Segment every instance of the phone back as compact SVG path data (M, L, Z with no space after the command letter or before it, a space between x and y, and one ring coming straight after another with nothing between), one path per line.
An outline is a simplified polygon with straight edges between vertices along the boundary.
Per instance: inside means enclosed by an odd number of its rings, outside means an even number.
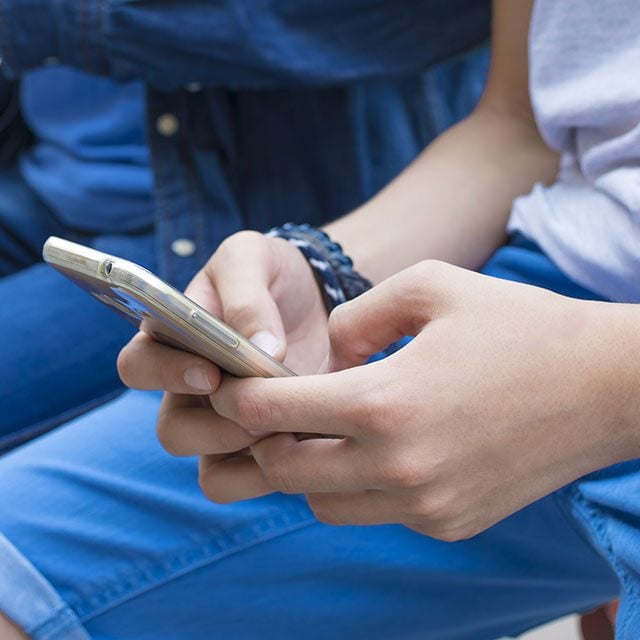
M157 340L168 345L206 357L226 371L238 377L277 377L295 375L292 371L272 358L245 338L149 271L133 263L63 239L52 237L44 244L43 255L45 261L95 298Z

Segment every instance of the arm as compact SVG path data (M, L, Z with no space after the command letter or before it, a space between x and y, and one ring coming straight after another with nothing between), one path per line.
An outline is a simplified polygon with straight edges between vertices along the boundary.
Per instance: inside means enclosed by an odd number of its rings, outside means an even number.
M529 189L536 180L551 180L556 170L556 158L541 139L534 121L528 95L527 36L532 0L513 3L509 0L498 0L495 5L492 66L485 96L472 116L431 145L416 162L385 191L351 215L326 228L354 259L358 270L376 282L424 258L437 258L467 266L478 266L504 239L505 223L513 198ZM259 335L267 341L259 343L298 372L307 374L317 370L327 349L326 322L314 277L298 249L281 240L268 238L245 231L226 240L194 280L188 291L197 301L250 338ZM121 376L127 385L138 388L160 388L182 394L205 393L216 386L220 375L216 367L204 360L176 353L140 335L123 351L119 360ZM211 382L198 389L184 379L191 366L206 372Z
M6 0L0 4L0 54L15 73L41 65L48 57L93 73L109 74L119 79L141 79L164 91L191 82L238 88L257 88L338 83L368 77L413 73L482 42L488 33L488 0L432 0L421 10L418 3L384 2L377 0L324 0L320 3L307 0Z
M640 455L639 404L640 365L639 314L637 306L575 300L538 288L486 277L436 261L425 261L396 274L352 302L338 307L330 317L331 354L328 374L294 379L223 381L210 399L218 415L248 430L269 435L251 446L256 465L241 469L224 461L202 458L201 484L209 497L220 501L275 491L305 493L319 520L334 524L402 523L425 534L452 541L473 536L515 511L590 472ZM384 361L361 367L370 355L403 335L416 335L410 345ZM341 439L298 440L289 433L293 431L342 435ZM510 80L510 87L518 87L519 74ZM497 11L510 3L496 2Z
M627 429L619 429L617 438L603 438L602 423L611 406L617 406L616 420L630 407L617 395L594 410L592 402L619 372L616 359L606 358L606 377L591 366L589 384L583 384L585 363L601 362L610 351L599 339L608 321L601 305L571 301L535 288L503 282L439 263L422 263L390 278L360 298L335 310L330 319L331 369L351 368L326 375L277 380L223 380L215 366L190 354L180 354L139 335L123 352L119 365L124 381L135 387L167 389L158 425L160 439L171 452L185 455L202 454L200 483L211 500L234 501L276 490L307 493L316 514L325 521L339 523L402 522L431 535L452 539L469 536L575 477L620 456ZM476 266L500 243L511 200L537 180L552 178L557 163L538 136L528 99L526 45L529 2L496 1L493 70L483 104L469 120L433 146L379 198L328 229L356 256L358 268L380 280L407 264L432 255ZM224 244L190 287L193 296L251 337L264 328L274 335L270 351L301 372L311 372L314 366L296 367L294 360L317 366L326 347L327 327L309 269L292 245L253 234L240 234ZM355 366L380 349L407 333L418 337L394 357L366 367ZM291 431L340 435L344 438L297 441ZM256 459L224 455L250 445ZM208 396L213 409L183 394ZM567 341L567 318L576 324ZM201 376L189 375L196 366Z
M328 226L328 233L342 244L360 271L376 282L426 258L439 259L464 267L477 268L504 242L506 224L513 200L519 195L529 192L535 182L552 182L557 172L557 156L546 145L538 132L529 99L527 42L532 1L512 2L498 0L495 4L492 44L492 62L485 95L472 115L437 139L403 174L377 196L354 213Z
M426 261L395 275L362 296L337 308L330 320L332 374L272 380L224 380L210 399L219 416L253 432L276 433L251 446L258 467L202 458L201 485L211 500L223 501L278 491L305 494L318 519L329 524L368 524L401 523L430 536L452 541L471 537L514 512L590 472L640 456L639 400L640 368L639 310L637 306L569 299L539 288L481 275L440 262ZM365 366L357 366L386 344L408 333L417 337L393 357ZM343 439L298 440L289 434L295 432L339 435Z

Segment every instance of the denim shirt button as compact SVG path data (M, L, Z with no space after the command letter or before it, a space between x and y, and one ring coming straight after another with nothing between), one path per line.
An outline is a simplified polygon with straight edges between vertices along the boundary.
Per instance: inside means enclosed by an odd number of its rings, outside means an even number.
M156 129L158 133L165 137L172 137L179 131L179 122L176 116L170 113L166 113L157 118L156 125Z
M202 91L202 84L195 82L191 82L187 84L184 87L187 92L192 93L198 93Z
M176 255L180 257L189 257L193 255L196 251L196 246L194 242L190 240L185 238L181 238L173 241L171 245L171 251Z

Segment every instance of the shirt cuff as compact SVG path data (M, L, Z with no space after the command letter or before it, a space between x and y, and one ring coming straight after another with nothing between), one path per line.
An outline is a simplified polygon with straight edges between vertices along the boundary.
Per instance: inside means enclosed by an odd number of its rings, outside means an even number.
M108 64L103 46L104 14L99 0L0 0L0 57L5 74L12 76L37 67L53 64L63 64L76 67L92 73L108 73Z

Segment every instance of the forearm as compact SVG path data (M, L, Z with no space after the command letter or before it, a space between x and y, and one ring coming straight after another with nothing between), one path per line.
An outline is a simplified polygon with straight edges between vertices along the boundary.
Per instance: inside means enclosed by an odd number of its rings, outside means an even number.
M454 127L431 144L412 165L383 191L355 212L329 225L327 230L354 260L358 270L376 282L426 258L438 259L469 268L478 268L504 240L506 223L514 198L529 191L535 182L551 182L557 172L557 158L540 137L533 121L516 113L502 113L482 103L469 118Z

